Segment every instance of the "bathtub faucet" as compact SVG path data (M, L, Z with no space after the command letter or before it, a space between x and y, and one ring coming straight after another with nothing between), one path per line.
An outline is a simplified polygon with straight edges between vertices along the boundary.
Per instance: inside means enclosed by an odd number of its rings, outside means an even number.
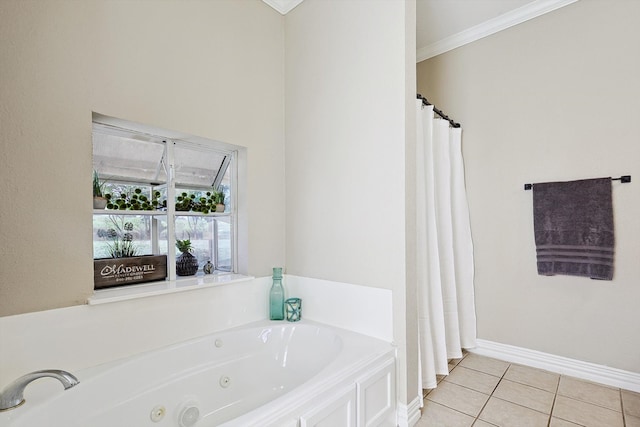
M77 385L79 381L76 377L68 372L61 370L42 370L26 374L17 379L0 392L0 411L10 410L24 403L24 399L23 394L24 390L28 384L37 379L45 377L51 377L60 381L64 387L65 390Z

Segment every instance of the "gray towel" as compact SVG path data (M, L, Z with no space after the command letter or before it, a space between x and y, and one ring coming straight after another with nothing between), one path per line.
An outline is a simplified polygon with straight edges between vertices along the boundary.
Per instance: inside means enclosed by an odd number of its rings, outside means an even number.
M576 181L533 184L534 231L537 254L537 267L539 275L568 275L589 277L593 279L612 280L614 267L614 236L611 177Z

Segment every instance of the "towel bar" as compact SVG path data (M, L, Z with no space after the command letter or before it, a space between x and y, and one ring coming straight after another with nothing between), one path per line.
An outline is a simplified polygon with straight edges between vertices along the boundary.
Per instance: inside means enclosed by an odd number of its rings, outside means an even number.
M631 175L624 175L618 178L611 178L612 181L621 181L621 183L630 183L631 181ZM529 184L524 184L524 190L531 190L533 185L534 184L527 183Z

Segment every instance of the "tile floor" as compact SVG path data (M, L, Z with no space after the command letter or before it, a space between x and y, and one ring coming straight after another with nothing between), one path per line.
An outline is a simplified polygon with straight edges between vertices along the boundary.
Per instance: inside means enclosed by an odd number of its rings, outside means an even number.
M463 359L452 360L449 365L450 375L439 379L438 388L425 391L425 405L416 427L578 427L640 427L640 394L594 383L529 367L506 362L465 352Z

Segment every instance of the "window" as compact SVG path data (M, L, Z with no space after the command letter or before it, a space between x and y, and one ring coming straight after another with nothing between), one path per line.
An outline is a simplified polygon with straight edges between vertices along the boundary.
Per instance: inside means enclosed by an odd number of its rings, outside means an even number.
M148 256L164 256L166 260L166 278L173 280L177 279L176 260L181 255L176 246L176 241L190 240L192 253L199 265L196 275L204 275L203 267L210 261L212 274L236 272L236 200L237 152L233 146L215 141L181 135L166 130L166 136L156 129L152 133L139 130L140 126L126 127L127 122L118 121L94 114L93 133L93 168L107 203L105 209L93 209L93 249L94 267L98 260L118 258L118 263L128 258ZM149 280L123 280L109 284L105 287L144 282ZM116 263L110 261L109 268L113 270ZM163 278L150 276L155 281ZM98 273L96 266L96 289Z

